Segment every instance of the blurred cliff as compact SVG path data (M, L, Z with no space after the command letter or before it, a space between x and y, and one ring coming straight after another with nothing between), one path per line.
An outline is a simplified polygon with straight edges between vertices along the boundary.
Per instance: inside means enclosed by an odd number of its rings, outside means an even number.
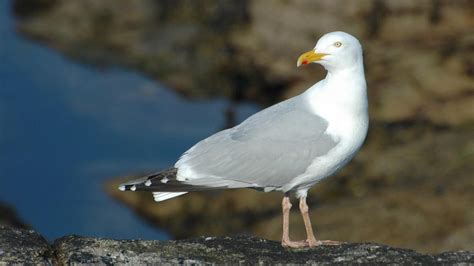
M30 226L22 221L18 216L15 209L11 206L2 202L0 202L0 226L25 229L30 229Z
M358 36L364 47L370 106L371 126L366 144L352 163L335 177L328 179L312 190L312 213L316 229L321 238L351 241L374 241L426 251L474 248L474 153L474 2L467 0L383 1L379 0L341 1L282 0L278 1L194 1L110 0L98 1L16 0L13 7L17 17L17 29L24 35L42 42L79 61L96 65L120 65L143 72L183 95L192 98L227 97L236 102L251 101L265 106L299 93L324 76L324 70L318 66L296 69L295 62L299 54L312 48L320 35L328 31L343 30ZM106 189L114 197L132 208L139 214L178 237L186 237L204 234L231 234L247 230L262 237L277 239L280 235L280 195L243 190L209 193L196 193L157 205L149 194L121 193L115 189L115 180ZM303 237L299 214L295 212L292 217L292 235Z

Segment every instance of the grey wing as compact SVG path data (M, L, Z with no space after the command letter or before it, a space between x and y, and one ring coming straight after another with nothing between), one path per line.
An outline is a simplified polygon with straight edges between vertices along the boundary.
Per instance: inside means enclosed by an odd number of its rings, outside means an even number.
M202 178L214 180L222 180L234 181L254 187L269 187L278 188L283 186L299 175L303 174L316 157L323 155L336 146L337 142L329 135L325 133L329 123L322 118L311 113L301 97L298 96L270 107L252 116L236 127L222 131L198 143L185 153L175 165L180 173L181 168L191 169L196 176L192 177L187 177L190 184L197 182Z

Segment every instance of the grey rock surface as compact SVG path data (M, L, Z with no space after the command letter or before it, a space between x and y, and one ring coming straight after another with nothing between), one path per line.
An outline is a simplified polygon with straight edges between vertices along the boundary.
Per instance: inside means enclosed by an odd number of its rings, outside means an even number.
M53 251L44 238L33 230L22 229L3 226L0 226L0 265L7 264L30 264L51 265L53 261Z
M221 264L225 263L256 264L370 264L451 264L474 263L474 252L468 251L447 252L437 255L424 255L408 249L395 248L372 243L350 243L334 246L322 246L314 248L292 249L282 248L279 242L246 236L226 237L202 237L186 240L166 241L116 240L86 237L71 235L56 240L50 247L43 238L33 231L29 230L0 227L0 264L22 263L43 264L88 264L110 265L115 264L142 265L147 264Z

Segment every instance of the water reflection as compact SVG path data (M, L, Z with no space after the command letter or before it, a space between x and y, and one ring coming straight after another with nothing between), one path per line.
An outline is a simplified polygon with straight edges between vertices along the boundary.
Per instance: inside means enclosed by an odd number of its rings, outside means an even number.
M20 38L13 30L14 24L10 11L10 1L1 1L0 6L0 81L0 201L7 202L15 206L23 219L49 239L72 233L84 235L120 238L162 239L167 237L165 233L154 229L140 221L128 210L109 199L102 191L102 182L107 178L126 173L164 168L172 164L182 152L198 140L222 128L225 123L224 113L230 103L224 100L191 102L178 97L158 84L136 73L119 69L99 69L71 62L49 49ZM240 106L237 110L237 120L241 120L256 110L254 106Z

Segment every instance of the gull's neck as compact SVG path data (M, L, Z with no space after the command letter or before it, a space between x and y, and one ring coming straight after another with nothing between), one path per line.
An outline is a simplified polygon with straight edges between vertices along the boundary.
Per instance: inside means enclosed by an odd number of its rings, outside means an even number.
M341 83L341 82L352 85L356 85L357 87L362 86L365 90L366 86L364 68L362 63L357 63L350 67L342 69L332 69L328 71L326 76L324 80L330 86L333 84ZM339 88L344 89L343 87L331 88L333 89L337 89Z
M313 110L318 114L322 114L329 110L334 111L345 111L353 113L367 112L367 101L366 84L363 65L362 62L359 64L355 64L351 67L338 70L332 69L328 72L325 78L307 90L305 93Z

